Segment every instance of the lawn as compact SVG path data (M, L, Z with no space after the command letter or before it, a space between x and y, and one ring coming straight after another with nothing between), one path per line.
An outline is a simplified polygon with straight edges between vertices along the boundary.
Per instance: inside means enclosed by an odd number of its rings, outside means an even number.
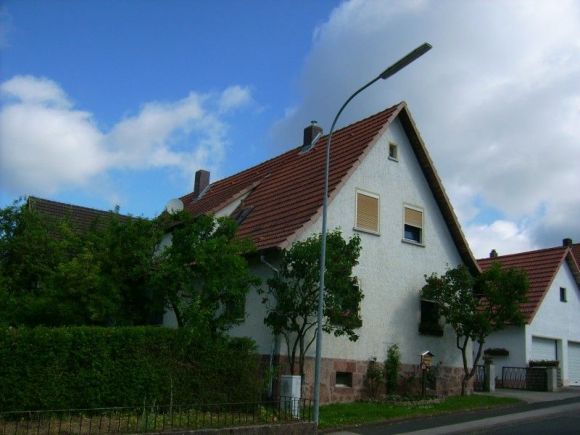
M517 399L480 395L464 396L452 396L439 403L419 405L407 404L402 403L398 404L363 402L359 402L343 404L334 404L322 406L320 410L320 422L319 426L321 429L377 422L399 418L427 415L434 415L465 410L470 410L495 407L522 403Z

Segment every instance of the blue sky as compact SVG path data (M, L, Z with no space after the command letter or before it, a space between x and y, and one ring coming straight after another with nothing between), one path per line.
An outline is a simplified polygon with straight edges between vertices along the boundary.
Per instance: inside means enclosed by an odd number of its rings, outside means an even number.
M564 236L580 241L580 196L576 193L580 180L580 1L507 0L503 2L439 0L373 1L90 1L4 1L0 3L0 206L24 194L106 209L119 204L122 212L153 217L169 199L190 191L195 169L211 169L212 180L226 176L300 144L303 127L314 118L327 130L335 111L352 91L422 42L429 41L435 49L387 82L381 82L354 101L342 117L342 125L369 115L403 100L408 102L475 254L482 257L495 247L501 254L559 244Z

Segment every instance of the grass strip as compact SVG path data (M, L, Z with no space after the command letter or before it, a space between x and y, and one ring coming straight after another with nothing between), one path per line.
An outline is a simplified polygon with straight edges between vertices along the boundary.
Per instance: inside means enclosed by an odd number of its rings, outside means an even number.
M397 404L373 402L358 402L321 406L319 428L324 429L378 422L394 419L426 415L430 416L452 412L488 408L523 403L518 399L479 395L470 396L452 396L439 403L417 405L401 403Z

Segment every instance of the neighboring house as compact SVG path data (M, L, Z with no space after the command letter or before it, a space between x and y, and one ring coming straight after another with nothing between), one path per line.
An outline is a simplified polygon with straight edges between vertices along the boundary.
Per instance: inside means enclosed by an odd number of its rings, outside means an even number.
M345 238L358 234L363 242L360 263L356 270L364 295L362 306L363 327L358 331L360 338L355 342L324 334L321 401L351 400L361 396L368 361L374 357L383 362L389 345L398 344L402 353L403 370L410 371L419 364L421 352L428 350L435 355L434 362L439 368L438 390L443 393L454 393L460 391L461 358L456 346L454 331L449 327L419 332L420 318L432 317L431 304L420 301L420 290L425 283L424 274L443 273L449 268L464 264L475 274L479 270L429 155L405 103L401 103L337 131L333 135L330 168L330 196L328 214L328 229L341 228ZM251 238L263 256L263 261L253 265L254 271L265 279L273 273L271 265L275 266L281 249L320 231L323 190L324 158L327 136L322 136L322 129L313 123L305 129L303 145L237 174L210 184L208 171L197 171L194 192L181 198L186 210L195 215L211 213L217 216L230 215L239 222L239 236ZM286 355L286 350L264 325L265 309L257 292L251 292L246 303L247 320L232 330L232 335L249 336L255 339L262 355ZM306 395L311 387L314 345L310 351L306 369ZM173 313L166 313L165 325L174 325Z
M27 205L29 209L53 219L64 219L68 220L73 228L80 231L88 231L92 225L97 225L112 215L113 211L106 211L58 202L50 200L29 196L27 199ZM121 221L125 221L131 218L125 215L116 214Z
M563 385L580 385L580 244L573 245L571 239L563 239L564 246L498 257L494 250L490 258L478 260L479 264L484 271L493 263L498 261L505 268L517 268L527 272L530 284L527 301L520 306L526 325L518 327L513 326L490 335L486 341L483 349L506 349L510 355L502 356L493 356L499 378L503 367L524 367L532 360L558 360L560 363Z

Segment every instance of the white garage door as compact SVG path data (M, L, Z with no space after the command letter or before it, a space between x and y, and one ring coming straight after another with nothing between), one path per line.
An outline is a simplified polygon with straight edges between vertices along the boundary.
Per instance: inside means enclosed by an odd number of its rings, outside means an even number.
M580 343L568 342L568 364L569 380L571 385L580 385Z
M531 360L557 360L557 353L556 340L536 337L532 337L532 345Z

